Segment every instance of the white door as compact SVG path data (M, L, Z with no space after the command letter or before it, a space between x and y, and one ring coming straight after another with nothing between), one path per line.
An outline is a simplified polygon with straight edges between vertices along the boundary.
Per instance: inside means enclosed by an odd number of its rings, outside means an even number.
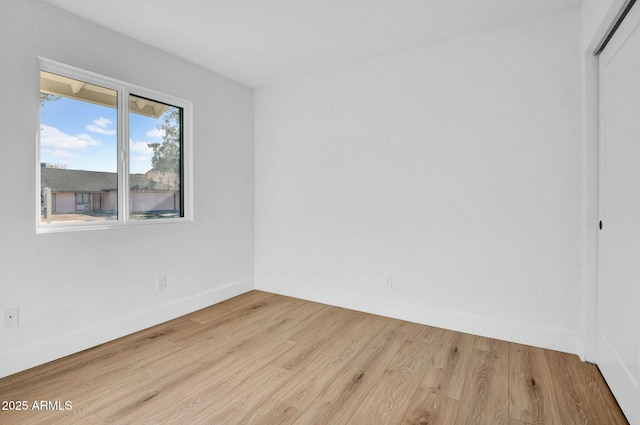
M597 363L626 416L632 425L640 425L640 174L640 5L636 5L631 10L600 56L600 212L603 226L600 235L598 299L598 320Z

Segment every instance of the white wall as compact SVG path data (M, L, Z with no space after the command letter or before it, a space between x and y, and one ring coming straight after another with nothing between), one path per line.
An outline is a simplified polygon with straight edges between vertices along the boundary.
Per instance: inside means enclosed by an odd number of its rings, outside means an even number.
M568 11L434 44L257 90L255 94L255 204L255 276L256 288L448 328L577 353L580 345L583 265L583 202L579 36L579 10ZM393 287L384 287L385 275L393 274Z
M0 330L0 377L164 321L251 289L253 284L253 94L251 90L169 55L112 32L36 0L3 0L0 4L0 79L3 83L0 117L2 132L0 136L0 188L6 205L0 208L0 232L3 250L0 259L0 309L19 306L20 326ZM39 82L36 56L41 56L192 101L194 106L195 222L190 224L155 225L111 230L35 235L35 136L38 126L38 98ZM167 274L168 290L156 293L154 279L157 274Z

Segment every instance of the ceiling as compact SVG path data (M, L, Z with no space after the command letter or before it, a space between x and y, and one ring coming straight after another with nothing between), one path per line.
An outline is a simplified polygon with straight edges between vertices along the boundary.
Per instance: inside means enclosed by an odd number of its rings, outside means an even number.
M577 6L581 0L178 0L44 0L47 2L121 33L202 66L247 86L256 88L382 55L419 46L430 42L459 36Z

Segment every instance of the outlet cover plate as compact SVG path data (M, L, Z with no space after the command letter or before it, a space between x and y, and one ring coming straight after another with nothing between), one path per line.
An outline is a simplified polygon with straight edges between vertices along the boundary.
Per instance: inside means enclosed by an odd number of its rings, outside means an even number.
M166 275L160 275L156 277L156 287L158 292L163 291L167 289L167 279Z

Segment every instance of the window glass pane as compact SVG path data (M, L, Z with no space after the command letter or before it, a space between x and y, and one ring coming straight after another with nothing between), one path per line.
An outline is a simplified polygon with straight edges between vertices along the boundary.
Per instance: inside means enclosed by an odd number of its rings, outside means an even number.
M130 95L129 102L129 122L130 152L129 156L130 214L131 219L147 219L183 217L182 182L183 114L182 108L138 96Z
M41 222L46 223L109 220L117 219L118 184L117 171L117 91L47 72L40 71L40 118Z

